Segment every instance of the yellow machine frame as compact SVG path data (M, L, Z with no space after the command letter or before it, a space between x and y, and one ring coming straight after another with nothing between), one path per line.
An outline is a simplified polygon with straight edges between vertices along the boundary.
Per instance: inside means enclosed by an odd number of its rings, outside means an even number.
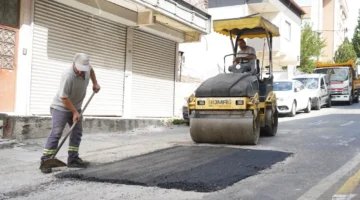
M274 113L276 106L276 94L272 91L268 93L268 94L264 102L260 102L258 93L256 93L254 97L238 97L230 98L232 97L216 98L195 98L194 94L191 95L188 100L188 113L190 114L192 110L253 110L255 117L259 114L257 112L259 109L260 115L261 127L265 122L265 117L266 109L270 107ZM234 38L241 33L241 36L237 38L267 38L268 40L270 55L270 65L272 65L272 37L276 37L280 36L278 27L277 27L262 17L260 16L254 16L250 17L247 17L235 19L217 20L214 21L213 24L214 31L222 35L231 36L231 38ZM206 103L203 105L197 105L197 101L203 101ZM272 75L272 66L269 66L269 74ZM239 105L235 103L242 100L243 104ZM235 48L232 40L231 40L234 50ZM271 38L269 42L269 35L271 35ZM212 100L215 103L211 103Z

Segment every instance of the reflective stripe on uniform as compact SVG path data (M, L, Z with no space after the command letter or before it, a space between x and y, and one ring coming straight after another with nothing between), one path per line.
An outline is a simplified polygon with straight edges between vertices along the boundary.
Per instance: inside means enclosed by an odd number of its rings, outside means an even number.
M43 154L48 155L55 154L56 150L48 149L44 149Z
M70 151L75 151L75 152L79 151L79 147L71 146L69 146L68 149Z

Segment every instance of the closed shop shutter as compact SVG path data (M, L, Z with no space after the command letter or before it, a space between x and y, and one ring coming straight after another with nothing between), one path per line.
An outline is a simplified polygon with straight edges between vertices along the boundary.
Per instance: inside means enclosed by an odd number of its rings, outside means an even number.
M133 66L132 70L133 74L132 85L132 112L135 117L172 117L174 112L175 63L176 57L176 43L172 41L147 33L137 30L134 31L133 56Z
M100 92L95 96L84 114L89 115L112 116L121 116L123 112L123 99L126 33L126 27L122 25L109 20L90 15L90 14L53 1L36 0L35 5L33 43L31 88L30 111L33 114L44 115L49 115L49 108L58 89L62 72L67 67L71 66L75 53L82 52L89 54L91 63L95 71L99 83L102 88ZM86 98L84 101L83 106L92 93L92 83L90 80Z

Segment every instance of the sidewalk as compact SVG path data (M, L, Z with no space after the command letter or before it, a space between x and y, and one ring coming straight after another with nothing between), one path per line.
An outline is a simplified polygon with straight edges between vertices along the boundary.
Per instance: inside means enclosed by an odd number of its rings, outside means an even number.
M191 144L188 126L181 126L162 127L156 128L150 128L134 131L128 134L91 134L83 136L80 148L80 156L84 159L96 164L115 161L134 156L173 146L177 144ZM51 174L42 174L39 169L39 160L42 153L46 138L26 140L24 144L17 144L13 148L0 150L0 176L2 180L0 183L1 192L0 193L0 199L7 199L4 197L14 197L23 196L24 193L32 193L35 191L40 191L50 185L55 181L59 181L54 176L57 172L69 170L66 167L57 169ZM63 161L67 160L67 152L68 142L65 142L57 157ZM140 195L142 191L129 191L129 193ZM166 193L165 189L160 191ZM43 195L47 195L45 190ZM69 191L73 190L69 187ZM148 188L143 190L150 190Z

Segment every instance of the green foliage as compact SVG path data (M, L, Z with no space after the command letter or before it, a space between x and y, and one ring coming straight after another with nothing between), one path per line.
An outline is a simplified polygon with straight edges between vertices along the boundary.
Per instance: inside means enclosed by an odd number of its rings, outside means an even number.
M358 22L356 26L352 40L352 41L354 48L355 51L357 55L357 57L360 57L360 11L359 9Z
M321 57L322 49L327 46L326 45L326 41L320 37L320 34L312 30L312 28L307 22L302 29L301 34L301 49L300 70L304 72L309 73L313 71L315 67L316 60L320 55Z
M335 53L335 57L334 59L336 63L346 62L351 59L353 59L356 63L357 59L357 56L352 43L350 43L349 39L346 37L344 41L339 47Z
M174 119L175 118L173 118L171 119L169 119L168 122L169 124L178 125L185 124L185 120L180 118L181 119L177 118Z

